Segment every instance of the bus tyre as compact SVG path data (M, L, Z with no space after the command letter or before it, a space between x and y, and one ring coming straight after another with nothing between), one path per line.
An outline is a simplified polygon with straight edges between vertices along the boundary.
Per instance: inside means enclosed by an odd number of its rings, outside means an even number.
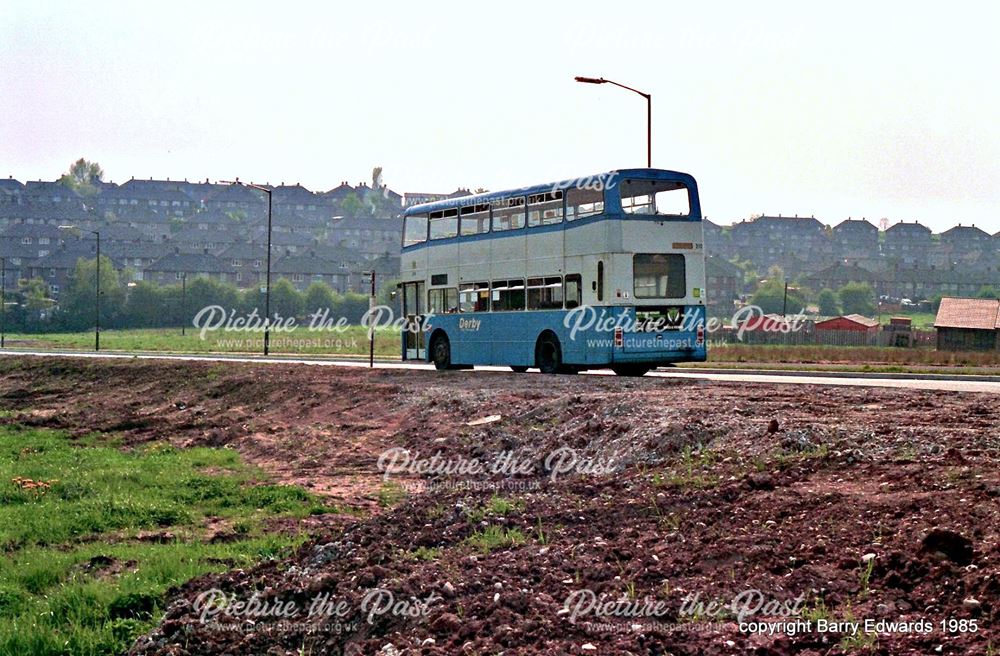
M541 337L538 342L536 348L536 363L541 372L545 374L552 374L559 373L562 369L561 348L557 337L550 334L546 334Z
M650 366L632 364L624 365L614 365L612 369L616 375L620 376L639 377L643 376L650 370Z
M526 373L529 367L525 366L510 366L510 368L513 372L518 373Z
M436 369L439 370L446 370L452 368L450 350L450 343L447 336L443 334L439 334L434 337L431 346L431 356Z

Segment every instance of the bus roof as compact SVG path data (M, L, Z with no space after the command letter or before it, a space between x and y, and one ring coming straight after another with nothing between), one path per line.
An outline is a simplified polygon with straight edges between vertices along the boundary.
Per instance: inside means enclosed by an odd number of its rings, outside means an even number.
M690 188L696 187L695 179L690 174L668 170L643 168L621 169L593 175L544 184L467 196L415 205L405 209L403 213L404 216L489 202L513 196L527 195L577 187L581 188L600 189L613 187L619 178L661 180L682 182Z

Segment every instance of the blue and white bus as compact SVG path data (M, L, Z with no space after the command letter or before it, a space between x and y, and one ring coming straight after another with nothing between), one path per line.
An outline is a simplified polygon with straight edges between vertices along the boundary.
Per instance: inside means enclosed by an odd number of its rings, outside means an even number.
M622 169L585 178L426 203L405 209L401 261L402 305L407 327L402 334L402 359L432 361L438 369L467 368L476 365L502 365L521 373L534 366L546 374L609 367L620 375L642 375L652 368L673 363L705 360L705 271L702 218L696 180L688 174L658 169Z

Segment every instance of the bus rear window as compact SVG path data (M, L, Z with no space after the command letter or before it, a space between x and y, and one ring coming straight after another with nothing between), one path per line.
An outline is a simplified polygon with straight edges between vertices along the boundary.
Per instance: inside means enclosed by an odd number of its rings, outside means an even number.
M683 254L636 254L633 258L634 280L634 295L637 299L660 298L684 298L686 288L685 261Z
M687 186L675 181L625 179L619 187L621 203L623 212L627 214L639 214L675 216L689 216L690 210Z
M405 217L404 223L404 233L403 246L409 246L425 242L427 238L427 215L412 215Z
M430 239L433 240L450 238L458 235L458 210L453 208L451 209L441 210L430 213L429 217L430 225Z

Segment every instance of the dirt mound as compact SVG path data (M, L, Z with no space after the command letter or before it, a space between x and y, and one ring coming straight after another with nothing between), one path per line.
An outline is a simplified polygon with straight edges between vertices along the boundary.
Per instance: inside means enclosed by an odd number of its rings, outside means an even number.
M597 654L979 653L994 645L1000 570L1000 407L978 395L851 388L750 386L604 377L413 372L271 365L142 362L92 363L27 360L0 360L0 399L11 420L79 432L117 431L128 445L150 440L230 446L283 480L299 483L372 512L334 532L330 525L307 526L314 539L290 559L194 580L175 592L163 623L134 647L135 654L253 653L440 654ZM758 630L749 624L810 621L812 630ZM851 623L884 621L881 633L851 632ZM253 598L269 612L249 617L239 611ZM292 602L298 612L288 618L268 613ZM389 460L401 467L385 476Z

